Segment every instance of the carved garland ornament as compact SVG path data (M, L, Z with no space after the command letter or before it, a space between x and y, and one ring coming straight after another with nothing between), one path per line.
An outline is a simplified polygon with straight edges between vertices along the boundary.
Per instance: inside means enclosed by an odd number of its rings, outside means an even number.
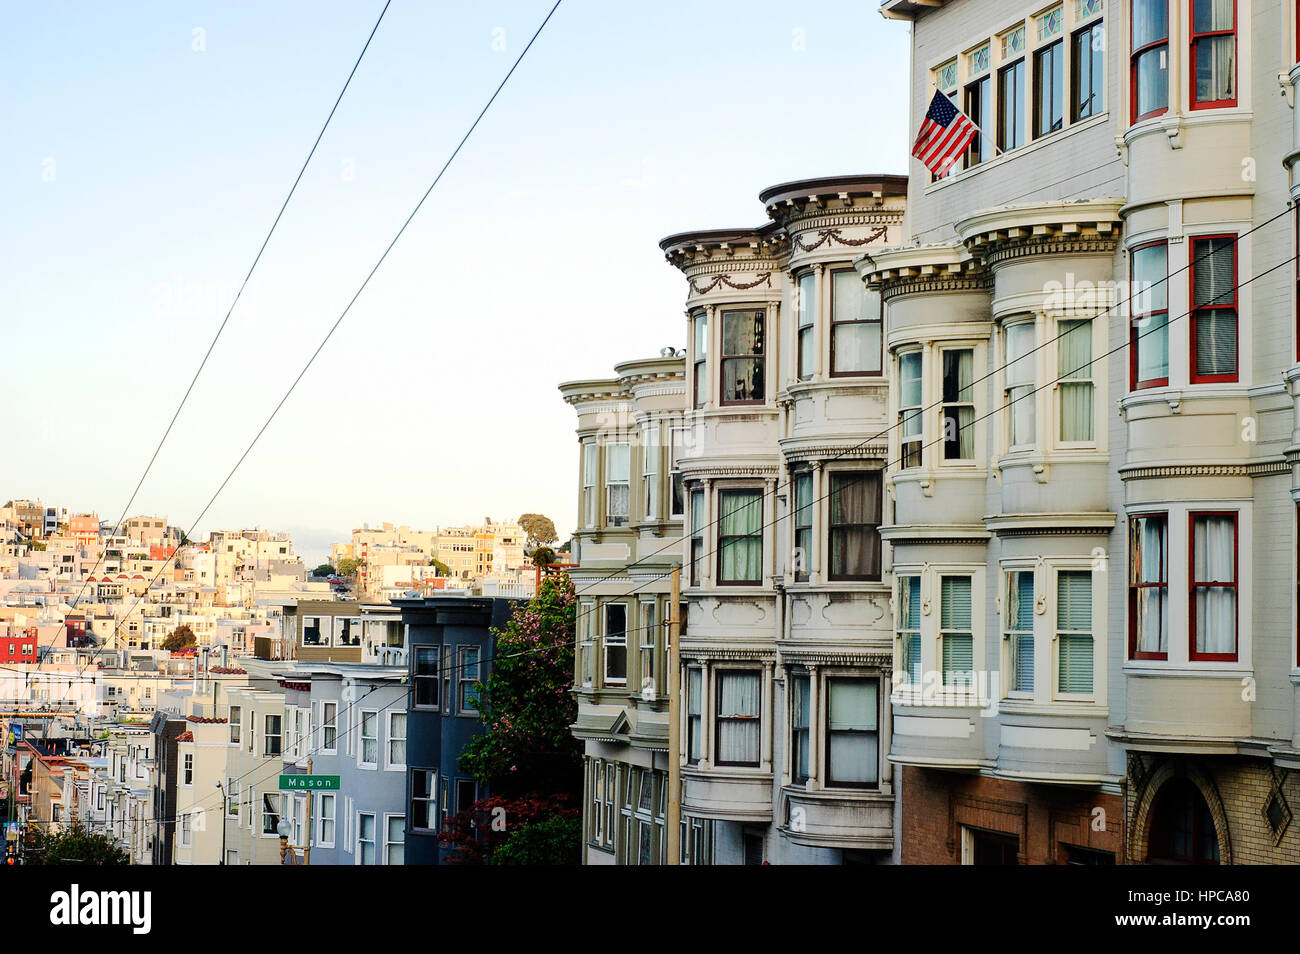
M736 290L747 290L766 283L767 287L771 287L770 279L773 272L768 271L760 274L754 282L733 282L727 274L721 274L716 277L708 284L702 287L698 286L695 279L691 279L689 284L692 292L698 295L706 294L721 284Z
M831 228L818 230L816 235L821 236L815 243L807 244L801 235L792 235L792 244L805 252L810 252L829 242L833 245L840 245L848 247L860 247L883 237L887 234L887 226L882 226L876 231L861 239L844 239L840 228Z

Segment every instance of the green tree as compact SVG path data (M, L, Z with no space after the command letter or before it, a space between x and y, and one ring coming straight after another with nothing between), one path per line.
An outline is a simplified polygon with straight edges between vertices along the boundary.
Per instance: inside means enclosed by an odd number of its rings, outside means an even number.
M531 551L531 562L536 566L546 566L557 561L555 550L547 546L539 546Z
M168 651L174 651L196 645L197 641L195 634L188 624L182 624L174 629L172 633L165 638L162 644L162 649Z
M357 571L362 561L349 557L339 559L337 566L337 573L341 576L349 578L355 577Z
M488 862L492 865L579 865L581 861L581 842L582 822L580 817L564 816L557 815L540 822L514 829L504 843L492 851Z
M335 567L328 563L323 563L317 567L312 571L312 575L317 576L330 576L335 574Z
M59 830L52 831L37 829L33 840L24 848L23 859L24 864L47 865L93 865L100 866L129 864L129 855L106 835L88 832L79 822Z
M518 518L517 522L527 535L525 545L526 552L531 552L534 548L552 543L559 538L553 521L544 515L532 513L525 513Z
M572 694L576 597L569 575L563 573L544 579L534 599L518 605L504 630L494 631L495 643L491 669L486 682L477 682L472 690L478 697L479 718L487 730L470 741L460 759L460 767L488 785L493 793L511 797L529 792L581 798L581 746L568 729L577 716L577 704Z
M428 565L435 568L438 575L443 576L448 576L452 575L449 567L444 563L436 558L430 558Z

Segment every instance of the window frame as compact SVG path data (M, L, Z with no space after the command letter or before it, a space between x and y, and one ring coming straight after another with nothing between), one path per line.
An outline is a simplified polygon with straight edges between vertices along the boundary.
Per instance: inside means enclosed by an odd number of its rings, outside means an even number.
M925 434L924 419L925 403L924 380L925 353L920 347L897 352L898 372L898 393L899 463L900 469L918 468L924 465ZM905 359L909 361L916 359L918 373L916 377L920 404L903 404L904 396L903 392L904 384L903 366ZM911 420L916 420L918 425L915 434L909 434L907 427ZM914 453L915 461L909 463Z
M628 603L616 599L601 603L602 683L603 687L626 687L628 683L628 663L627 644L628 624L630 615ZM623 653L623 676L610 676L610 649L622 647ZM610 612L614 608L622 611L623 617L621 634L611 639L610 624Z
M604 445L605 520L604 528L625 528L631 525L631 443L627 441L614 441ZM620 480L614 480L612 470L616 455L610 452L616 448L623 448L620 454L626 454L626 475ZM613 492L618 487L624 488L625 512L620 514L614 514Z
M936 571L935 585L939 614L936 618L936 631L938 638L938 662L941 688L946 693L968 694L979 690L975 675L979 654L979 646L976 639L978 620L976 602L978 578L971 572L941 570ZM970 626L968 630L945 628L943 624L943 581L948 578L969 580L969 595ZM966 635L970 640L972 657L969 682L964 683L948 682L949 671L944 668L944 645L948 635L957 636Z
M1168 67L1171 54L1170 49L1171 33L1168 0L1161 0L1165 6L1165 31L1162 37L1148 43L1137 49L1133 44L1133 23L1135 10L1139 0L1133 0L1129 4L1129 75L1130 125L1135 125L1142 121L1163 115L1168 112L1171 95ZM1164 46L1166 63L1165 76L1165 106L1138 114L1138 59L1148 53L1159 49Z
M714 764L720 767L724 766L750 768L760 768L762 764L764 671L755 667L731 666L713 668L714 694L713 703L711 707L714 720L713 742L715 758ZM723 676L733 676L742 675L754 678L758 685L758 712L754 715L735 715L723 716L721 712L722 699L721 686ZM759 727L756 759L752 761L724 760L722 756L721 733L724 724L735 722L749 722L756 721Z
M234 705L230 705L227 712L228 724L228 744L233 745L239 745L241 741L242 727L242 706Z
M1028 130L1024 128L1025 115L1026 57L1022 52L1016 58L998 66L995 75L996 80L995 87L997 123L996 140L997 150L1004 154L1027 145L1030 140L1027 136ZM1008 115L1005 105L1006 76L1017 70L1019 78L1019 88L1015 95L1014 112L1010 114L1016 117L1015 129L1009 130L1014 133L1017 128L1025 138L1013 144L1008 142L1007 137L1009 131L1003 117Z
M1090 54L1096 43L1096 31L1101 30L1104 51L1104 16L1076 24L1076 29L1070 33L1070 74L1068 90L1070 97L1069 121L1072 125L1101 115L1106 112L1106 58L1103 52L1101 59L1102 74L1099 83L1094 75L1092 56L1088 57L1089 87L1091 93L1089 97L1090 108L1093 101L1100 100L1100 104L1087 113L1083 113L1080 98L1082 86L1082 67L1084 58L1080 54L1080 41L1087 35L1087 46Z
M411 663L412 669L412 708L427 711L441 711L441 666L440 647L436 644L420 644L412 647ZM433 703L420 703L420 687L431 681L433 685ZM420 660L422 655L433 654L433 669L432 674L426 671L420 671Z
M409 743L409 722L407 712L401 709L391 709L386 712L387 733L384 746L385 763L384 767L386 771L405 771L407 766L406 759L406 747ZM399 761L393 759L393 748L394 742L401 742L404 750L403 758ZM399 735L394 732L394 721L399 717L403 720L402 733Z
M823 710L821 714L825 743L822 747L821 760L822 779L825 787L839 789L870 790L879 789L881 776L881 724L883 720L881 710L882 685L880 678L843 672L825 672L821 694ZM831 682L851 682L875 685L875 728L870 730L834 730L841 734L854 731L874 735L876 744L876 761L873 767L874 780L862 782L852 782L835 779L832 771Z
M1241 597L1240 586L1241 576L1240 553L1240 511L1219 509L1197 510L1189 508L1187 515L1187 574L1188 608L1187 624L1188 642L1188 660L1195 662L1236 662L1240 661L1241 617ZM1233 579L1230 583L1223 581L1196 581L1194 568L1196 543L1195 538L1195 519L1204 517L1231 518L1233 528ZM1231 589L1234 595L1233 640L1233 651L1229 653L1198 652L1196 648L1197 636L1195 599L1198 589Z
M355 865L365 865L363 846L369 844L371 848L372 858L370 865L379 865L378 842L378 820L377 813L357 811L355 815L354 861ZM371 835L369 840L362 837L362 819L367 817L370 819L372 824Z
M792 524L792 549L791 558L794 580L798 582L809 582L812 550L814 543L815 506L812 500L813 475L811 470L797 470L791 478ZM806 485L808 502L800 507L800 487Z
M1003 349L1002 390L1003 401L1002 409L1006 414L1005 448L1007 453L1018 453L1035 450L1039 445L1039 422L1038 405L1040 390L1038 382L1038 365L1042 348L1039 343L1036 317L1031 316L1005 322L1002 326ZM1016 443L1017 430L1015 417L1018 404L1027 404L1030 410L1029 441ZM1010 347L1012 331L1028 327L1030 334L1029 347L1013 361L1010 357ZM1028 369L1029 381L1012 384L1008 372L1012 363L1022 363ZM1027 394L1013 400L1012 391L1027 389Z
M1239 306L1239 256L1240 234L1235 233L1213 233L1188 235L1186 239L1189 253L1188 275L1189 307L1188 345L1189 361L1189 379L1190 384L1215 383L1236 383L1240 379L1242 350L1241 341L1241 312ZM1200 374L1197 370L1197 315L1207 311L1231 311L1234 315L1234 371L1224 374ZM1196 251L1198 243L1215 240L1229 240L1232 253L1232 296L1230 302L1196 306L1195 263L1200 260Z
M704 702L705 670L703 666L689 664L685 669L686 677L683 681L683 690L685 697L683 701L686 761L688 765L697 765L704 755ZM697 692L693 696L691 687L694 680Z
M406 837L406 817L404 813L386 812L383 816L384 823L383 834L383 852L381 863L386 866L396 866L391 859L393 846L398 846L402 849L403 860L400 864L404 864L404 849ZM390 837L392 831L391 826L394 819L401 819L401 841L393 841Z
M1052 699L1066 702L1077 701L1085 702L1094 700L1097 695L1098 636L1097 629L1098 616L1097 609L1097 574L1089 567L1067 565L1054 567L1053 575L1053 605L1054 615L1051 620L1053 640L1051 689ZM1089 581L1089 630L1086 634L1078 630L1063 630L1060 626L1060 599L1062 574L1086 574ZM1086 636L1090 642L1090 656L1092 667L1090 675L1091 690L1081 693L1069 692L1061 688L1061 655L1065 643L1061 636Z
M1170 592L1169 511L1143 511L1128 514L1127 601L1129 660L1167 661L1168 657L1168 642L1164 652L1143 651L1139 649L1138 616L1137 611L1138 591L1142 589L1163 589L1166 595L1163 605L1168 606ZM1162 521L1164 528L1160 558L1162 566L1162 581L1139 583L1134 580L1135 568L1132 564L1133 538L1135 521L1142 519L1158 519ZM1167 621L1162 613L1162 627L1167 633Z
M792 782L797 785L805 784L810 778L813 766L810 755L813 721L811 711L811 686L812 674L808 669L791 669L789 676L789 716L788 725L790 736L790 772ZM801 765L801 760L807 763L806 772ZM799 686L803 686L801 699Z
M1055 439L1057 446L1068 448L1090 448L1096 446L1098 433L1097 410L1098 381L1095 371L1098 360L1096 356L1096 330L1093 317L1062 318L1057 321L1055 337L1057 373L1054 377L1053 388L1055 395ZM1062 385L1087 386L1091 397L1092 412L1088 421L1089 437L1085 439L1071 439L1064 436L1065 424L1063 392ZM1078 327L1086 327L1090 358L1089 363L1082 369L1077 368L1067 369L1063 360L1063 348L1067 334L1075 334ZM1073 326L1066 331L1065 326Z
M283 743L284 721L283 714L269 713L264 713L263 722L263 757L268 758L279 758L285 754ZM273 733L270 729L271 719L277 720L277 731ZM271 751L271 741L274 737L277 741L275 751Z
M1211 30L1198 33L1195 25L1197 4L1208 0L1189 0L1187 26L1189 38L1188 76L1189 88L1189 102L1191 110L1222 108L1236 108L1240 92L1238 85L1239 79L1238 0L1231 0L1233 7L1232 25L1230 29ZM1233 71L1232 82L1233 96L1227 99L1200 101L1197 97L1197 58L1200 40L1231 35L1233 42L1232 65Z
M659 510L660 436L660 423L656 420L646 420L641 427L641 464L643 517L647 522L660 518Z
M767 367L768 351L766 344L768 337L767 307L755 306L735 306L720 311L721 332L719 354L719 407L764 406L768 399L768 371ZM761 372L763 396L757 399L729 400L725 398L726 378L726 369L729 361L758 361ZM757 352L733 355L728 355L726 351L726 329L728 315L748 315L752 318L758 318L762 323Z
M337 833L338 802L336 793L330 792L316 792L316 799L314 823L317 847L326 848L335 848ZM331 812L327 814L324 810L327 798L331 807ZM325 826L327 822L330 826L329 838L325 837Z
M795 285L798 297L798 307L796 311L796 380L800 382L811 380L816 374L816 345L817 271L811 267L798 273L795 277ZM805 293L805 282L811 287L811 295ZM806 374L804 368L805 360L809 364Z
M1009 677L1005 694L1008 698L1032 700L1037 689L1037 676L1036 672L1038 653L1035 619L1037 615L1037 575L1033 566L1029 564L1004 563L1001 567L1004 581L1003 608L1001 615L1002 634L1007 653L1005 669ZM1027 578L1031 591L1031 612L1029 621L1019 620L1017 629L1012 629L1011 610L1013 605L1012 592L1012 576ZM1017 676L1020 672L1017 662L1017 641L1026 638L1030 641L1033 666L1029 671L1029 688L1017 688Z
M1129 391L1136 391L1157 387L1167 387L1169 383L1169 326L1168 289L1170 277L1168 252L1169 244L1167 239L1158 239L1133 246L1128 251L1129 296ZM1162 281L1165 291L1165 303L1163 308L1135 314L1132 309L1133 291L1133 257L1140 251L1154 247L1163 247L1165 254L1165 275ZM1139 356L1140 342L1143 335L1139 333L1138 322L1150 322L1154 316L1164 315L1165 356L1166 374L1163 378L1139 379ZM1138 289L1138 296L1145 293Z
M407 817L411 819L412 831L427 832L438 832L441 828L441 820L438 813L439 779L439 769L424 767L413 767L409 769L408 794L408 812ZM429 782L427 795L417 795L414 783L417 775L423 775ZM414 823L419 814L416 810L417 805L423 805L428 825L419 826Z
M826 580L833 582L863 581L878 582L883 579L883 548L879 530L884 523L883 474L881 470L857 469L833 469L823 473L828 485L827 501L826 553L827 557ZM879 523L836 523L833 516L834 510L831 499L834 495L836 483L845 479L863 481L866 485L863 494L871 494L874 483ZM869 543L874 539L877 572L865 574L835 573L836 530L849 531L855 528L865 529Z
M338 750L338 702L334 700L321 700L320 713L320 738L321 754L336 754ZM332 743L327 742L326 730L333 729L334 736ZM327 707L332 708L333 713L329 719L325 715Z
M478 709L470 706L468 701L469 697L465 694L467 690L472 691L473 685L481 680L482 651L480 646L472 644L457 644L457 664L458 668L457 691L457 714L476 717L480 714ZM463 661L466 655L472 655L474 659L473 663L467 663ZM464 674L473 666L474 676L468 676Z
M707 364L709 329L709 315L707 311L692 313L693 371L692 385L693 393L693 405L696 409L704 407L709 393L707 385Z
M762 487L729 487L717 489L718 510L719 516L717 520L717 544L715 586L761 586L763 581L765 549L764 501L765 493ZM758 577L753 579L729 580L724 578L723 569L723 560L726 550L726 542L733 540L748 540L756 537L759 543ZM728 514L736 514L741 508L726 509L725 498L748 494L757 498L759 510L759 527L756 534L723 534L723 521Z
M938 350L939 358L940 398L939 409L942 432L942 439L939 443L939 454L941 466L972 466L978 459L976 445L978 438L978 433L974 428L977 418L975 395L975 359L976 349L973 345L957 346L941 345ZM971 352L972 383L967 387L969 400L958 400L948 401L944 399L947 376L945 372L945 360L948 353L956 354L962 352ZM968 406L972 414L971 429L971 455L967 457L948 457L947 421L950 410L955 411ZM960 434L956 440L960 454ZM960 395L961 390L959 387L956 394Z
M906 687L913 691L921 689L924 679L924 653L923 630L920 616L925 615L919 611L916 620L904 620L905 607L909 608L906 615L910 616L910 600L903 600L903 579L913 580L919 596L922 592L923 572L921 568L904 568L900 566L894 568L895 583L894 596L896 609L894 624L895 636L899 647L895 671L907 674L907 681L897 685L899 689ZM912 653L909 643L914 636L916 641L915 669L908 666ZM914 623L909 627L904 627L904 621Z
M863 309L860 315L866 315L870 297L875 296L877 317L862 317L843 319L837 318L836 276L849 274L862 283L855 270L850 266L830 268L826 270L827 279L826 284L830 290L830 322L829 326L830 352L829 378L846 378L881 377L884 373L884 345L883 300L878 294L863 286L861 290ZM837 332L841 326L864 326L877 325L879 339L874 370L837 370L836 350Z
M356 757L358 767L362 769L377 769L380 761L380 730L379 709L360 709L357 724L357 743ZM366 741L374 741L374 759L366 759ZM368 716L373 717L374 735L369 737L366 733L366 724Z
M1036 141L1066 128L1066 112L1065 37L1058 34L1055 38L1035 48L1033 52L1032 101L1031 107L1032 119L1030 126L1030 141ZM1059 83L1061 88L1057 92L1060 105L1059 112L1055 117L1055 127L1047 129L1040 128L1044 92L1042 88L1042 73L1041 66L1044 58L1051 56L1051 78Z

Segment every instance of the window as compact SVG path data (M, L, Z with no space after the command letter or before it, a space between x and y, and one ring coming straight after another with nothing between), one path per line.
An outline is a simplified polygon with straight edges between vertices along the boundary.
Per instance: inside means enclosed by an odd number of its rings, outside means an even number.
M1072 39L1072 87L1071 122L1077 122L1100 114L1104 110L1105 62L1105 38L1102 21L1098 20L1074 33Z
M813 520L812 489L813 482L812 475L806 471L797 473L793 477L794 502L795 506L792 563L796 581L805 581L809 579L810 562L812 553L812 524Z
M898 579L897 628L900 650L899 666L912 686L921 686L922 678L920 621L921 613L921 581L918 575L900 575Z
M827 784L854 787L866 787L876 785L878 777L878 681L858 678L828 678L826 682L827 696Z
M708 314L697 314L693 319L694 347L693 387L694 391L694 406L698 408L703 406L708 394L706 381L708 338Z
M658 628L656 617L656 602L644 601L640 603L641 612L640 667L641 692L643 700L652 701L657 697L656 665Z
M264 721L264 756L269 757L276 757L281 755L282 731L282 719L280 715L266 714Z
M410 815L414 830L435 830L439 827L436 803L437 781L437 772L430 769L413 769L411 773L411 800Z
M659 425L654 422L647 422L642 433L642 472L643 494L643 514L647 520L654 519L658 513L658 477L660 444L659 439Z
M813 376L816 363L815 340L816 272L808 271L799 276L797 285L798 301L798 380L807 380Z
M997 75L998 85L998 146L1001 151L1006 152L1025 144L1025 116L1024 85L1025 63L1023 59L999 70Z
M590 602L582 602L576 621L576 627L579 638L579 650L582 663L582 684L586 687L592 686L594 677L594 642L592 636L594 612L594 604Z
M993 115L993 98L991 92L991 76L986 75L965 86L965 113L980 129L972 139L967 151L967 165L973 166L993 157L992 143L984 131L992 129Z
M398 711L389 711L388 716L387 766L391 768L405 768L407 749L407 713Z
M401 815L386 815L385 855L384 864L389 865L404 865L404 851L405 817Z
M792 778L795 783L805 783L810 777L809 763L810 741L810 676L805 673L790 676L791 696L791 756Z
M185 753L183 757L183 774L182 785L189 786L193 784L194 757L192 753Z
M1133 248L1130 258L1130 384L1133 389L1168 385L1169 361L1167 290L1168 278L1167 245L1162 241Z
M1191 80L1192 84L1192 109L1236 106L1236 36L1236 0L1192 0L1191 44L1192 48Z
M440 659L443 664L443 683L442 702L446 712L455 712L455 700L452 694L452 664L453 658L450 644L443 644Z
M334 847L335 841L336 819L336 794L323 792L316 793L317 803L317 843L319 847Z
M757 489L719 492L720 521L719 528L718 580L721 584L759 584L762 578L761 564L763 535L762 520L762 492Z
M723 311L722 318L722 404L727 405L763 403L765 399L764 350L764 312L760 310Z
M597 520L597 505L596 488L598 468L597 461L598 447L593 441L586 441L582 443L584 522L586 527L595 527Z
M371 813L357 813L357 830L356 863L360 865L376 865L376 816Z
M1005 637L1008 643L1008 661L1010 669L1010 689L1015 692L1030 693L1034 692L1034 593L1033 572L1028 570L1013 570L1007 573L1007 607Z
M1008 414L1008 442L1011 449L1033 446L1035 437L1035 364L1033 352L1035 345L1035 327L1032 321L1006 326L1006 378L1004 399Z
M1057 621L1056 636L1058 651L1058 675L1057 692L1064 694L1089 694L1093 693L1092 574L1087 570L1062 570L1057 575Z
M1236 235L1194 238L1191 244L1192 266L1192 291L1191 334L1193 351L1192 383L1236 381L1237 375Z
M1168 580L1167 517L1164 513L1131 516L1129 527L1129 628L1130 656L1135 659L1166 659L1168 651Z
M701 757L702 739L702 694L703 670L697 667L687 668L686 689L687 757L690 764L696 764Z
M901 467L907 468L920 466L922 457L922 353L918 351L899 354L899 417L901 440Z
M191 847L192 843L192 819L190 814L183 814L181 819L180 846L186 848ZM54 807L54 820L58 821L58 805Z
M867 290L858 274L853 269L839 269L831 272L831 376L860 376L880 373L882 352L881 301L878 294Z
M717 733L717 765L739 765L758 766L760 762L760 705L761 675L758 671L723 670L718 672Z
M1131 58L1130 63L1131 121L1135 123L1143 119L1163 114L1168 109L1168 50L1169 22L1167 0L1131 0Z
M945 460L972 460L974 455L975 432L974 428L973 349L942 350L942 384L943 452Z
M1059 362L1058 381L1060 420L1060 441L1065 442L1091 442L1093 438L1093 407L1094 385L1092 379L1092 322L1088 320L1060 322L1061 332L1058 339L1058 358Z
M321 745L323 753L333 753L337 751L337 702L321 702Z
M629 443L613 443L606 446L606 486L607 498L606 525L612 527L627 526L629 513L630 447Z
M948 687L969 687L973 685L972 581L970 576L942 576L941 581L941 605L940 628L943 686Z
M829 579L834 580L879 580L881 571L881 549L879 531L881 516L881 480L879 472L834 472L830 474L829 529Z
M684 483L680 468L680 460L683 455L685 439L685 428L673 428L671 432L670 463L671 494L669 518L680 518L684 516L686 499Z
M1235 513L1191 513L1191 546L1190 585L1191 659L1233 661L1237 660L1237 577L1236 572L1237 526Z
M262 794L262 835L277 835L281 811L281 796L279 792Z
M238 777L227 777L225 789L225 800L226 804L225 813L227 817L234 818L238 818L239 814L239 798L240 794L239 781Z
M702 560L704 553L704 534L706 522L705 509L705 497L703 491L695 490L690 493L691 505L691 548L690 585L697 586L701 583Z
M613 826L615 776L615 765L600 759L590 760L591 772L589 788L592 798L591 824L590 837L592 843L601 848L612 848L614 840Z
M604 608L604 681L606 685L625 685L627 677L627 605L623 603L605 603Z
M439 705L439 654L437 646L416 646L413 655L413 703L415 708L437 709Z
M459 708L462 713L477 714L477 698L474 693L474 685L479 679L479 648L474 646L459 646L458 650L459 656Z
M457 812L465 812L472 808L477 799L477 783L472 779L461 778L456 780L456 788ZM614 767L610 764L609 768Z
M322 625L322 617L316 616L305 616L302 623L302 646L330 646L330 635L328 629L328 624Z
M378 746L378 712L374 710L361 710L359 728L360 736L359 764L369 766L377 764L379 751Z
M1034 139L1059 130L1063 127L1063 70L1064 62L1063 41L1058 40L1034 52Z

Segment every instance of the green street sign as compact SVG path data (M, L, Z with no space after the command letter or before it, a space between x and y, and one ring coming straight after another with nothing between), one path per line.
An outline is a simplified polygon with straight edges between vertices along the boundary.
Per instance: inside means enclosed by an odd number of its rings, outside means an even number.
M336 791L340 789L340 775L306 775L280 774L279 779L279 790L286 791L295 790L319 790Z

